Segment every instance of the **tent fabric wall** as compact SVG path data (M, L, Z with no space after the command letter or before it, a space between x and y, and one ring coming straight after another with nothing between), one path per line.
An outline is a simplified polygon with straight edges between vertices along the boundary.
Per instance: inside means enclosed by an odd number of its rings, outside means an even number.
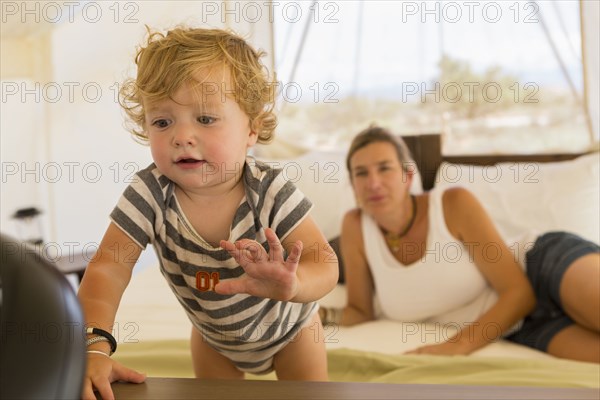
M582 40L583 50L586 102L590 120L592 140L596 142L600 141L600 84L599 80L600 68L599 56L600 40L600 3L596 0L581 0Z
M98 240L107 222L107 214L125 183L123 177L130 172L130 165L144 166L148 159L147 149L133 144L122 126L122 117L118 106L110 96L114 83L123 80L122 72L127 62L131 62L134 45L142 39L144 32L143 24L158 28L167 28L177 22L199 25L199 19L206 20L209 26L226 26L239 31L255 45L267 51L266 65L273 66L273 28L269 18L261 18L258 25L243 19L236 21L228 13L215 15L213 20L202 16L202 2L148 2L136 14L139 24L116 24L109 19L93 25L76 19L55 24L36 24L33 20L31 29L18 28L11 34L10 21L2 26L1 66L0 70L2 83L19 84L24 81L29 89L37 82L43 85L48 82L59 83L78 82L80 88L86 83L96 83L104 89L104 102L92 103L63 101L51 104L47 102L24 102L17 94L2 104L2 164L6 166L40 163L43 176L43 166L57 162L66 178L69 171L69 163L77 162L81 167L97 161L102 165L105 178L113 177L117 171L120 179L90 184L78 176L79 181L71 182L65 178L56 183L34 180L36 174L3 176L8 182L2 182L2 208L0 216L0 226L3 231L10 231L14 224L10 217L18 205L37 206L45 211L47 238L60 244L72 241L75 235L80 242L93 242ZM593 138L597 142L600 136L599 43L600 3L596 0L581 0L581 13L587 107ZM92 213L75 204L94 202L95 206ZM27 123L22 123L21 114L28 117ZM21 20L15 17L11 21L22 24ZM277 157L281 157L282 150L280 145ZM107 9L105 16L114 16Z

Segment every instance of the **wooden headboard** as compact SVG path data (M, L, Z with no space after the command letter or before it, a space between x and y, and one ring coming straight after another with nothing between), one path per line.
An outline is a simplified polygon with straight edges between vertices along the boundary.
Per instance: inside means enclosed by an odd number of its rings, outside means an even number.
M441 134L427 134L415 136L401 136L409 148L416 163L422 178L423 190L429 190L433 188L437 171L441 163L444 161L452 163L480 165L493 165L500 162L549 162L569 160L576 158L586 153L545 154L515 155L506 154L500 155L477 155L455 156L445 156L441 154Z

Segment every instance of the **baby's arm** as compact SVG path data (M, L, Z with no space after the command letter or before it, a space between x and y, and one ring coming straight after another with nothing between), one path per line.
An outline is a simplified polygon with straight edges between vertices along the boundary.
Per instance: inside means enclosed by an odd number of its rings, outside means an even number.
M339 269L337 256L312 218L309 215L300 225L289 234L283 242L284 248L290 249L293 244L299 242L304 245L304 249L301 255L297 275L299 282L299 289L296 295L291 301L298 302L308 302L318 300L330 292L336 286L338 279Z
M141 248L136 244L119 228L111 222L95 255L88 265L79 290L78 296L84 312L87 326L99 328L111 333L118 306L122 295L130 280L133 268L141 252ZM139 383L144 381L145 375L129 369L101 354L95 353L88 353L87 371L81 398L94 399L93 387L99 391L103 399L110 399L114 397L109 383L119 380ZM106 342L98 342L89 346L87 350L98 351L110 355L110 345Z
M318 300L334 288L338 278L338 264L337 257L312 218L308 215L281 243L273 230L269 228L265 229L265 234L271 251L268 255L257 242L249 240L240 240L234 244L225 241L221 241L221 246L228 251L244 269L246 274L239 278L222 281L214 288L219 293L224 294L243 293L285 301L302 302L308 302ZM288 257L284 261L283 254L283 249L288 250Z

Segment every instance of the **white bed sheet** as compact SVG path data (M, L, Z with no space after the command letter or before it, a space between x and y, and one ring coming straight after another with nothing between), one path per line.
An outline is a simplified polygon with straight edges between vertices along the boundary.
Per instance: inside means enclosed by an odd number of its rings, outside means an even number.
M173 340L190 339L191 324L182 308L168 287L157 267L150 267L140 271L136 271L122 299L115 321L115 334L120 343L129 343L141 341ZM328 349L346 348L390 354L400 354L424 344L439 342L453 334L453 327L430 324L403 323L382 319L350 327L325 327L325 340ZM537 359L553 358L545 353L502 340L474 352L472 356L490 356ZM333 291L322 299L320 303L329 306L342 306L345 302L345 288L339 284Z

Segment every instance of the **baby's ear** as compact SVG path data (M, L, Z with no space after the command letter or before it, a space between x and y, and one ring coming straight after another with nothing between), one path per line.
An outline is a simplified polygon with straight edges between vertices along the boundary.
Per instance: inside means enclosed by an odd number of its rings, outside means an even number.
M251 147L255 145L257 143L258 139L258 132L254 127L252 123L248 132L248 136L247 147Z
M258 114L250 123L250 127L252 131L256 133L260 132L263 126L263 118L262 114Z
M257 143L258 139L258 135L255 131L251 130L249 135L247 145L247 147L251 147L255 145Z
M259 115L250 122L250 127L249 138L252 142L251 144L249 141L249 147L255 145L258 140L259 136L259 132L261 132L263 126L263 122L261 116Z

